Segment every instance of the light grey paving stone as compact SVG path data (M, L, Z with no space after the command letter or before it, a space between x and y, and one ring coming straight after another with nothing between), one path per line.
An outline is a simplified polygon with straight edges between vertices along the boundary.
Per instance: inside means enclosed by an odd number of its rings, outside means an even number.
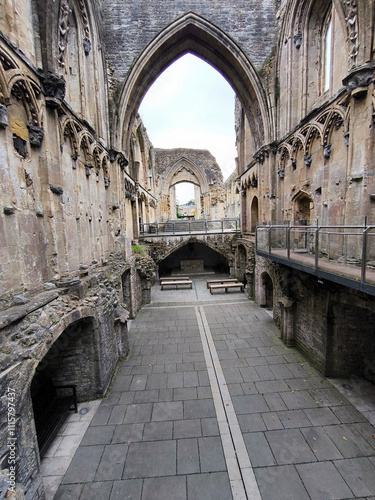
M236 352L239 358L253 358L258 357L260 356L258 350L254 347L246 347L248 348L240 349L236 349Z
M143 435L143 441L166 440L171 440L173 436L173 422L168 421L166 422L155 422L145 423Z
M280 466L259 468L255 468L254 471L261 495L262 500L273 500L277 499L284 500L311 500L298 474L293 465L286 465L284 466Z
M120 398L119 399L118 404L123 405L123 404L128 405L126 404L131 404L134 402L135 392L121 392L123 393L118 393L120 394Z
M288 368L292 373L294 377L299 378L307 378L310 374L314 372L314 370L307 363L293 363L289 362L288 354L283 357L288 363Z
M242 359L241 360L241 361L245 361L247 366L254 367L263 367L265 371L263 373L267 375L267 377L259 377L263 380L271 380L276 378L267 365L266 361L263 357L259 356L257 357L253 357Z
M147 380L146 389L165 389L167 386L167 374L149 374Z
M327 406L337 406L348 405L350 404L343 395L339 393L336 389L331 387L332 388L326 388L311 390L309 391L312 398L316 401L317 405L322 407Z
M167 380L167 388L179 388L184 387L184 381L183 372L177 372L173 373L168 373Z
M354 428L359 431L364 438L374 449L375 451L375 427L367 421L366 422L353 424Z
M266 430L266 426L260 414L254 413L255 414L250 414L238 415L238 421L242 432L253 432L262 431Z
M286 383L282 380L270 380L268 381L263 381L255 382L255 386L257 390L260 394L275 393L286 391L289 389Z
M269 365L276 365L284 363L287 363L283 356L279 355L273 355L271 356L266 356L265 359Z
M265 396L264 394L264 398L271 411L278 411L287 410L287 406L286 405L280 396L281 395L275 394L266 394Z
M196 387L199 385L198 380L198 373L194 371L195 372L183 372L183 387Z
M174 401L192 400L196 400L198 397L197 392L197 388L178 388L174 389Z
M123 479L140 478L175 475L176 473L176 441L159 441L153 442L130 443L127 458L123 475Z
M198 372L199 386L210 386L210 382L209 380L208 373L205 369L203 372L203 370Z
M181 372L188 371L193 371L194 369L194 363L192 362L185 362L176 365L176 370L179 371L183 371Z
M361 496L367 497L370 496L375 496L375 465L367 458L353 458L355 459L338 460L333 462L334 464L356 497Z
M212 398L212 393L211 388L208 384L207 386L197 387L197 393L198 399L208 399Z
M153 365L149 364L143 364L135 366L132 368L132 372L131 372L133 376L144 376L152 373L152 371ZM130 384L129 390L131 390L132 386Z
M262 413L261 415L267 429L268 430L270 430L283 429L284 427L276 412L269 412L267 413Z
M331 462L319 462L315 463L296 465L296 468L301 477L304 484L312 500L321 500L319 499L333 500L353 498L353 494L335 467Z
M154 406L150 403L146 403L144 404L134 404L127 407L126 413L124 419L124 424L132 423L136 423L149 422L151 419L152 407Z
M201 468L201 472L211 472L222 471L226 470L226 465L220 437L203 437L198 439L200 462Z
M115 430L115 425L108 425L106 426L90 426L87 430L81 442L81 446L95 445L110 444Z
M139 479L133 479L129 480L114 481L113 483L110 500L141 500L141 496L143 483L143 480Z
M166 363L165 365L161 365L159 366L164 366L164 369L165 373L173 373L177 371L177 364L175 363ZM159 371L159 373L162 373L162 371Z
M240 367L239 370L243 379L243 382L253 382L261 380L256 370L256 368L248 366L249 367Z
M242 383L241 386L245 395L252 394L257 394L258 392L257 390L254 382L245 382L247 383Z
M331 409L341 423L350 423L367 422L366 418L357 410L352 406L343 406L339 407L334 407Z
M121 375L116 377L113 383L111 388L111 392L124 391L128 391L130 388L131 383L133 377L130 375Z
M118 480L122 478L122 474L127 453L128 449L128 444L115 444L111 445L107 445L105 448L95 475L94 481L103 481Z
M240 383L244 381L240 372L238 368L225 368L227 369L223 369L224 376L227 384Z
M171 477L159 478L145 479L143 489L141 500L165 500L169 499L178 500L187 500L186 485L186 476L180 476L178 477Z
M147 381L147 374L143 374L143 375L138 374L133 376L132 382L130 386L130 391L142 391L145 389Z
M314 426L328 425L339 424L340 422L330 408L326 407L322 408L318 408L306 409L304 411L305 414Z
M329 381L321 376L311 376L311 375L305 378L296 377L296 378L285 377L285 380L292 391L297 389L302 390L312 390L310 389L320 390L324 388L330 388L332 387ZM310 395L314 394L310 392Z
M202 500L202 492L204 492L204 500L228 500L232 498L232 496L228 474L225 472L217 472L219 473L203 474L193 474L187 476L187 482L188 500Z
M159 390L155 389L153 390L149 390L139 391L135 392L134 399L134 404L146 403L150 403L157 402L159 397Z
M244 440L251 463L252 467L272 466L276 465L276 461L265 437L264 433L260 432L255 432L251 433L247 433L243 434Z
M92 482L93 480L104 449L104 445L95 445L93 446L80 446L77 450L63 479L62 482L64 484L88 482Z
M166 402L173 401L173 399L174 389L170 388L165 388L167 389L160 389L159 392L159 402Z
M107 425L107 423L112 411L112 406L104 406L100 405L95 414L92 420L90 425L94 426L98 426Z
M232 384L227 384L227 387L229 391L231 397L240 395L244 395L244 391L241 384L237 383L230 383Z
M259 394L250 395L238 396L233 397L232 400L237 415L244 414L266 412L270 410L263 396Z
M318 460L322 461L339 459L344 458L340 452L328 435L322 427L309 427L311 428L301 429L301 431L305 438L311 449L315 454Z
M269 367L272 373L278 381L279 380L283 380L292 378L292 374L288 369L286 364L273 364L269 366Z
M188 439L179 439L177 442L177 474L192 474L200 472L200 464L198 446L198 440L193 438Z
M133 442L137 442L142 440L144 425L143 423L136 423L132 424L127 424L117 425L114 432L112 440L112 444L126 443Z
M182 360L184 363L188 363L195 362L204 361L204 356L203 352L199 352L197 353L182 353Z
M324 429L345 458L352 458L373 455L373 449L354 426L350 424L342 424L344 425L328 426L324 427Z
M200 418L215 417L216 415L213 402L211 399L204 399L200 400L188 400L183 402L184 413L183 415L184 419L191 419Z
M112 392L107 396L103 398L100 404L100 406L110 406L119 404L120 397L122 396L122 393L116 392Z
M316 402L310 395L307 391L293 391L295 392L289 391L291 392L283 392L279 394L287 406L289 410L295 409L316 408Z
M306 427L310 427L311 423L302 410L289 410L285 411L276 412L285 429L293 428Z
M273 380L276 378L275 376L270 369L268 365L266 365L262 364L262 365L254 367L258 376L258 380L262 380L264 381L269 380ZM263 362L264 364L265 360L263 357Z
M200 419L194 419L190 420L178 420L174 422L174 430L173 435L174 439L190 438L202 436L201 421Z
M153 405L152 420L153 422L160 421L179 420L183 418L183 402L164 402L162 403L156 403Z
M218 425L217 420L216 418L202 418L201 421L202 435L205 436L214 436L219 435L219 429Z
M69 484L65 485L60 485L56 493L55 492L54 500L77 500L80 496L81 493L84 486L84 484Z
M285 430L266 431L265 435L276 460L278 465L293 464L308 462L315 462L317 459L305 440L299 429L287 429Z
M127 406L128 405L115 405L117 406L113 406L112 412L108 421L108 424L122 424L123 422Z

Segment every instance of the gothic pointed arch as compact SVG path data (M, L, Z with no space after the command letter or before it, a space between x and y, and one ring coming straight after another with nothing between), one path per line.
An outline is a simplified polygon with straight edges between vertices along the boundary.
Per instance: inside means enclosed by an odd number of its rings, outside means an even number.
M270 115L272 108L269 104L264 90L257 72L248 58L238 45L226 34L217 27L203 18L194 13L190 12L169 25L151 42L134 63L124 83L119 102L119 108L112 138L113 147L128 154L130 149L131 132L138 108L144 96L152 84L163 71L176 60L187 53L191 53L199 57L218 70L234 89L246 113L252 128L252 132L257 150L266 143L271 142L274 132L271 125L272 121Z
M166 172L162 186L161 193L163 195L168 195L169 191L169 188L179 182L192 182L192 183L200 186L202 193L206 193L209 189L208 181L205 175L203 175L202 170L190 159L183 156L166 171Z

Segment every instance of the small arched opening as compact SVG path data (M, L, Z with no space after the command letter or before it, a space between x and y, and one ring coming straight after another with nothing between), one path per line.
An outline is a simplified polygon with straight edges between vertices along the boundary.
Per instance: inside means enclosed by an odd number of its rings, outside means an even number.
M258 199L255 195L254 197L251 205L251 232L254 233L257 225L258 223Z
M159 267L159 276L166 276L182 274L193 275L191 274L220 273L229 273L229 264L227 258L223 255L204 244L199 242L190 242L177 250L160 262Z
M273 310L273 283L271 278L268 273L264 272L261 277L261 289L260 306L265 308L269 310Z
M56 421L56 414L50 411L52 400L57 397L61 400L62 405L65 397L69 400L69 405L74 412L72 400L73 391L71 386L76 386L77 401L83 401L90 400L102 395L101 380L100 374L97 335L93 318L85 318L70 324L61 334L37 367L30 386L30 393L39 448L41 455L45 453L51 443L60 422Z

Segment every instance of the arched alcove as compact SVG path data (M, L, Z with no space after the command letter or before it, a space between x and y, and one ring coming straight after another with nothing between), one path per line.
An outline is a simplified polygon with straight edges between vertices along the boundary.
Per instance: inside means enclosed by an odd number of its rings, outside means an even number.
M135 62L124 83L120 99L118 118L112 139L113 143L118 150L123 150L127 155L130 149L130 138L135 117L139 106L148 89L161 73L171 64L183 55L189 52L199 57L211 65L223 75L235 91L243 107L252 127L252 132L257 148L270 141L274 134L271 128L269 115L271 107L267 105L267 99L256 71L247 57L236 43L227 35L214 25L194 13L188 13L172 23L155 38L138 58Z
M273 283L271 278L267 272L264 272L261 276L261 289L260 306L270 310L274 309L273 308Z
M255 232L256 227L258 223L258 199L255 195L254 197L251 205L251 232Z
M227 258L222 254L214 250L205 244L195 241L191 241L174 251L159 263L159 276L167 276L175 274L184 273L188 275L192 274L207 273L229 273L229 264Z

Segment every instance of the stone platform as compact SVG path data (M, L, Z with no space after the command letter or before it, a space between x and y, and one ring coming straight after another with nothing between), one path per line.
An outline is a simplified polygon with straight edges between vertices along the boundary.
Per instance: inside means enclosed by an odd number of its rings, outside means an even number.
M279 332L269 314L236 291L225 294L210 295L205 278L193 279L193 289L160 291L157 285L152 290L153 303L142 309L130 327L130 357L119 366L109 395L101 403L90 423L55 496L56 499L80 499L182 500L279 499L312 500L375 498L375 429L369 420L374 423L375 403L371 385L368 402L357 398L356 405L363 410L359 411L350 402L349 381L336 381L336 386L318 373L295 349L285 347L278 337Z

